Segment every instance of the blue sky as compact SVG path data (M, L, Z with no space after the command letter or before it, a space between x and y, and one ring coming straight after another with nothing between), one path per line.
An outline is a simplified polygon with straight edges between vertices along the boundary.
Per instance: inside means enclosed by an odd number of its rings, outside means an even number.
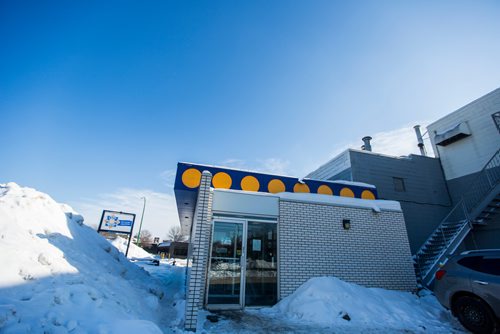
M303 176L347 146L359 146L364 135L374 135L373 148L383 153L399 154L398 148L381 145L382 139L407 151L406 143L415 139L401 140L399 136L416 124L433 121L498 87L500 82L500 3L496 1L365 1L351 2L329 1L149 1L69 2L1 1L0 6L0 183L12 181L41 190L85 213L88 223L93 224L103 206L140 211L141 195L152 199L144 221L157 234L163 233L162 228L176 223L171 181L178 161L225 165Z

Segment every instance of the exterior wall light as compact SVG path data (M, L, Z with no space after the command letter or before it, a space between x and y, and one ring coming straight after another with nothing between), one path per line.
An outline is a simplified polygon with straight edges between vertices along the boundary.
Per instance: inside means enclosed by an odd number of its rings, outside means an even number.
M351 226L351 223L349 219L343 219L342 222L343 227L345 230L349 230Z

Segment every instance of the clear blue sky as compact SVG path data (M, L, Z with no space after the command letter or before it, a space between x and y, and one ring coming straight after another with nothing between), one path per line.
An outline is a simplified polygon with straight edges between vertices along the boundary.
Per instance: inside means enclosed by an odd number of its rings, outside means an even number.
M60 201L74 203L122 188L145 189L162 193L172 192L162 176L174 170L178 160L212 164L234 163L251 168L273 161L284 162L288 173L302 176L330 158L335 149L364 135L393 130L420 120L433 121L500 86L500 1L281 1L80 1L1 1L0 7L0 182L12 181L47 192Z

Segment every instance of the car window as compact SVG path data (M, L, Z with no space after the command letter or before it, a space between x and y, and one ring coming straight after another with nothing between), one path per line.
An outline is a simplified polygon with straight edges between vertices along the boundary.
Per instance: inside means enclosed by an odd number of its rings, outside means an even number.
M456 262L459 264L467 268L480 272L493 275L500 276L500 258L487 257L479 256L473 256L467 257L461 259Z
M481 268L481 262L482 256L472 256L470 257L465 257L457 261L458 264L470 269L477 271Z
M483 258L481 261L481 267L480 271L489 274L493 275L500 276L500 258Z

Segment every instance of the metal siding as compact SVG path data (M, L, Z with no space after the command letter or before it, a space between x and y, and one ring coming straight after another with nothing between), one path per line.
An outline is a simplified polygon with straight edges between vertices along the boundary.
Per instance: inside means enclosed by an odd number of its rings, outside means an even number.
M414 202L423 204L449 206L451 205L446 186L445 180L440 166L439 159L415 155L411 155L407 158L400 158L390 157L353 151L351 155L352 172L354 181L370 183L377 187L378 193L380 199L385 199ZM393 176L404 179L406 192L399 192L394 189Z
M491 115L500 110L500 88L499 88L431 124L427 127L431 141L435 154L441 158L444 171L447 180L453 179L477 172L478 172L500 147L500 134ZM435 145L434 136L435 131L442 132L451 127L462 122L467 122L471 132L471 136L462 139L456 142L443 147Z
M412 253L415 253L451 209L451 201L448 194L446 182L438 159L414 155L404 158L391 157L369 153L352 151L351 156L351 167L354 181L365 182L377 186L379 199L399 200L404 214L406 227ZM406 192L399 192L394 189L393 177L404 178Z

